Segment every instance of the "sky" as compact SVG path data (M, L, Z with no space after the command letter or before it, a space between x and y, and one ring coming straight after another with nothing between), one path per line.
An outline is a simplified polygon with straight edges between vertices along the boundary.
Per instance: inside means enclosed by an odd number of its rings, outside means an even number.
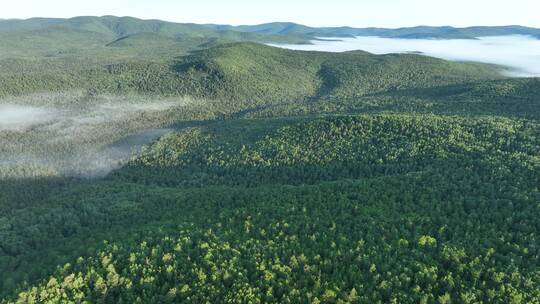
M2 0L0 14L2 19L40 17L71 17L85 15L99 16L104 15L131 16L146 19L158 19L179 22L208 23L240 25L241 24L257 24L278 21L290 21L312 26L386 27L391 28L424 25L438 26L447 25L462 27L476 25L520 25L540 28L540 0L534 0L331 0L183 0L19 0Z

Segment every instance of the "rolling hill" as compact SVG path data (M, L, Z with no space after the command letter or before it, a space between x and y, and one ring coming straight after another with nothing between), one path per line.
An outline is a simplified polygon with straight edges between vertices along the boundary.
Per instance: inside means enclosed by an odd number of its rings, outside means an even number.
M489 65L453 62L413 54L394 55L374 55L363 52L331 53L293 51L252 43L220 44L176 59L128 61L114 64L76 65L68 69L49 68L28 72L23 75L15 73L0 74L0 96L24 95L47 91L57 92L79 90L102 94L129 94L156 95L164 97L190 97L209 102L203 106L208 116L224 115L238 117L250 116L303 115L310 113L342 113L389 110L403 110L427 113L479 113L536 117L538 102L535 96L539 86L537 79L504 79L498 72L498 67ZM140 34L114 42L110 49L122 49L151 38L172 43L171 39L157 34ZM37 66L34 61L13 63L13 67L18 70L27 65Z
M278 35L222 30L215 30L203 25L174 23L157 20L143 20L130 17L116 17L112 16L94 17L88 16L68 19L58 19L36 18L25 20L0 20L0 39L4 42L0 47L0 60L27 59L41 58L50 62L60 61L59 66L65 61L78 61L82 58L87 58L104 63L144 57L156 60L184 55L191 51L222 43L227 43L243 41L289 43L306 42L305 38L292 35ZM117 48L111 50L112 45Z

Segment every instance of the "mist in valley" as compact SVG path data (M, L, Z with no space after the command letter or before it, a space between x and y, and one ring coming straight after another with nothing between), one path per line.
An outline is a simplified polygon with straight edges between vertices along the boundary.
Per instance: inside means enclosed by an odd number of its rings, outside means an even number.
M105 95L89 97L79 91L71 93L50 93L4 99L0 100L0 178L39 176L61 176L94 177L104 176L138 154L143 146L169 131L166 127L174 121L175 112L193 101L181 99L166 99L132 96L113 96Z
M315 40L310 44L299 45L295 44L272 45L289 49L334 52L341 52L357 50L361 50L376 54L401 53L419 53L429 56L456 61L470 61L501 65L507 67L503 72L506 76L515 77L540 77L540 40L530 36L513 35L509 36L480 37L476 39L453 39L449 40L429 39L401 39L374 37L367 37L323 39Z
M23 130L37 124L45 123L50 119L54 117L54 113L49 110L39 107L27 106L12 104L0 104L0 131L5 130Z

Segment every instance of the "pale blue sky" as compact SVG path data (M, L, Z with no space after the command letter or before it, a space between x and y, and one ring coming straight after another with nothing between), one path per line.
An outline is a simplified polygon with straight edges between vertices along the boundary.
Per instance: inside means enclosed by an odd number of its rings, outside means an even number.
M314 26L335 26L346 25L358 27L376 26L381 27L395 27L421 25L448 25L459 26L482 25L505 25L516 24L536 27L540 27L540 0L334 0L330 1L316 0L191 0L83 0L3 0L0 9L0 18L59 17L69 17L83 15L106 15L131 16L148 19L160 19L179 22L234 24L255 24L276 21L291 21Z

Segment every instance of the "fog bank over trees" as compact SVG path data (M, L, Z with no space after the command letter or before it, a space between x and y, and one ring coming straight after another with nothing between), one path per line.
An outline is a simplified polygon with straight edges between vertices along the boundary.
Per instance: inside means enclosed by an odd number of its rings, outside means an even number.
M500 65L510 68L503 73L512 77L540 77L540 40L530 36L512 35L509 36L480 37L476 39L453 39L449 40L439 39L401 39L374 37L343 38L314 40L311 44L298 45L292 44L275 46L298 50L308 50L332 52L341 52L357 50L362 50L376 54L401 53L421 53L429 56L456 61L473 61Z
M58 175L71 176L103 176L126 161L144 145L168 131L165 127L169 122L166 118L185 103L181 100L150 100L144 97L111 96L105 95L90 97L78 92L69 93L48 93L4 99L0 100L0 159L0 177L17 177Z

